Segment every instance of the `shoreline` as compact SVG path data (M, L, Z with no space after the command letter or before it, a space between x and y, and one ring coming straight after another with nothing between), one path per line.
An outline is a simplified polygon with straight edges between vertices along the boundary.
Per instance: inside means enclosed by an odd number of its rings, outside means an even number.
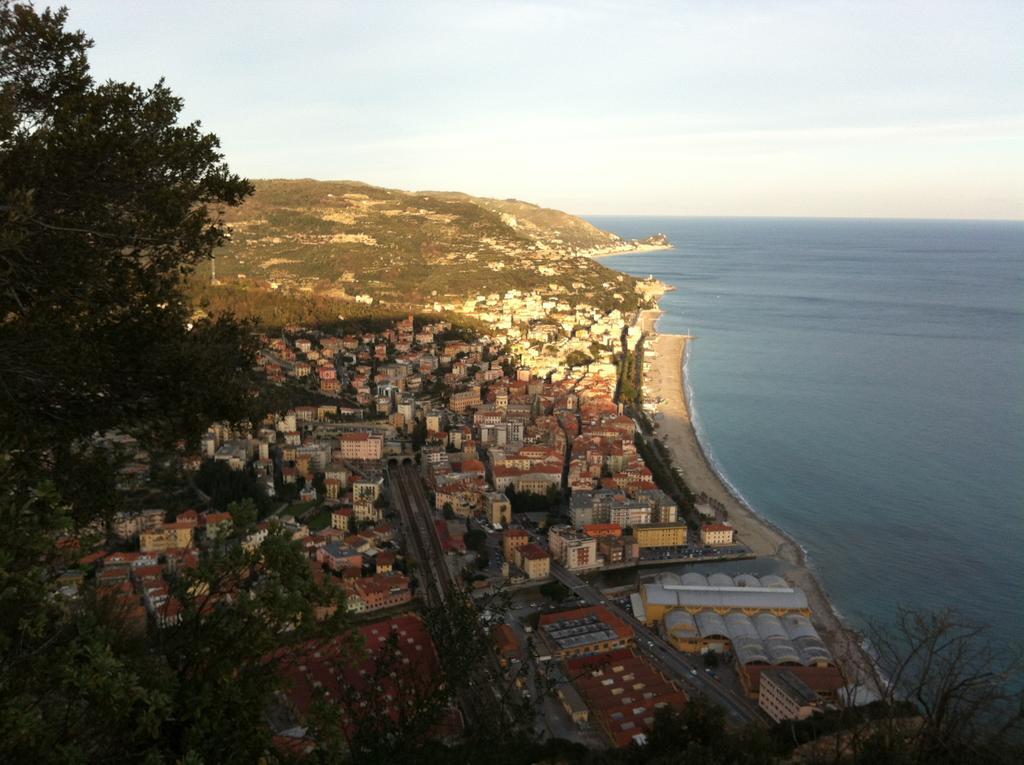
M670 244L664 245L644 245L642 244L630 249L626 249L608 252L594 253L585 256L595 260L607 257L615 257L627 255L644 254L652 252L669 250L674 249L674 245Z
M776 559L788 565L784 577L791 585L805 591L812 614L812 619L850 684L873 686L876 674L862 644L862 636L842 620L811 568L804 550L794 538L750 507L718 472L698 436L691 417L692 405L686 385L685 369L689 338L685 336L658 334L652 347L657 354L643 380L644 393L662 399L654 418L655 434L669 450L674 466L680 470L687 485L694 494L704 493L722 503L728 515L728 523L736 529L738 541L750 548L755 556ZM653 326L651 312L644 312L644 325Z

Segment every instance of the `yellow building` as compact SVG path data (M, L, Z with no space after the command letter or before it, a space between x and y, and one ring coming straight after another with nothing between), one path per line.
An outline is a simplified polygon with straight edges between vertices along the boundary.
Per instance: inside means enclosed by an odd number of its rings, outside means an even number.
M511 521L512 513L510 501L504 493L498 492L489 492L486 496L487 517L489 522L493 525L508 525Z
M176 523L165 524L154 530L140 532L140 550L144 553L159 553L171 550L182 549L192 546L194 526L188 523Z
M687 527L685 523L653 523L652 524L636 525L633 530L639 548L685 546L687 542Z
M733 544L735 531L732 527L725 524L717 523L702 525L700 532L702 545L707 546L721 546Z
M679 651L691 652L734 653L740 665L758 665L827 666L833 664L833 658L810 621L811 611L806 595L802 590L790 586L778 575L755 576L743 573L734 577L723 573L703 574L691 571L680 575L670 572L662 572L640 586L638 594L632 597L633 611L637 618L649 626L659 625L663 634Z
M521 547L529 543L530 539L528 533L522 529L509 529L504 532L502 540L503 544L503 552L506 559L510 562L515 562L516 558L515 552Z
M531 543L518 548L516 552L520 567L530 580L546 578L550 575L550 555L538 545Z

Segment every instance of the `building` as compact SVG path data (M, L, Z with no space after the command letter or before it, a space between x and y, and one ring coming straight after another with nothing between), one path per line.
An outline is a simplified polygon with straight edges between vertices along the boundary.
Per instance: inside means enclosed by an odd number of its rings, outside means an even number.
M565 711L575 724L581 726L590 720L590 711L585 701L573 685L566 681L557 685L555 689L555 695Z
M513 628L507 624L503 623L492 629L492 634L498 654L504 662L514 659L523 659L523 651L519 640Z
M412 598L409 578L396 574L383 574L354 580L354 590L363 604L362 611L370 611L404 604L410 602Z
M664 492L658 489L648 489L637 492L637 497L651 503L652 507L652 521L659 523L675 523L678 519L678 507L673 499Z
M333 571L338 572L354 568L362 569L363 558L360 552L337 541L332 541L316 549L315 560L322 565L326 566Z
M687 527L685 523L653 523L642 525L634 526L633 530L636 541L640 548L675 547L685 546L687 542Z
M350 519L355 515L353 509L349 507L344 507L332 511L331 516L331 528L337 529L348 532Z
M641 585L638 594L631 597L634 614L647 625L657 625L666 638L680 651L695 653L732 653L740 666L834 667L833 657L810 621L811 611L804 591L790 587L778 576L770 575L759 578L748 574L732 577L720 572L706 577L698 572L689 572L679 576L670 572L661 572L652 581ZM754 690L747 689L756 699L756 678Z
M607 537L621 537L623 532L621 525L609 523L600 524L596 523L583 526L583 532L587 535L599 539Z
M553 526L548 533L548 542L552 557L567 569L572 570L580 570L600 567L601 563L597 553L597 539L577 531L569 526Z
M716 523L702 525L700 532L701 544L704 546L726 546L734 543L735 530L726 524Z
M606 564L626 563L635 560L639 557L639 547L632 536L620 537L606 536L598 539L598 553L604 560Z
M322 693L329 699L367 698L375 705L373 713L398 723L406 713L409 700L429 699L438 689L442 681L438 656L426 626L417 614L402 614L389 619L377 621L357 628L363 650L355 653L351 649L351 637L347 634L325 641L319 640L282 650L277 656L289 707L299 715L301 724L312 707L318 694ZM359 727L359 705L343 706L339 722L347 739L351 740ZM457 734L461 726L454 712L442 721L434 733L440 736ZM296 721L289 715L283 715L288 727L294 727Z
M485 499L486 512L488 522L496 527L501 526L506 526L511 523L512 513L511 504L507 496L501 492L487 492Z
M631 527L642 524L650 524L653 519L653 506L650 498L628 498L621 490L602 489L597 491L574 491L570 498L570 517L574 527L581 528L595 524L615 524L621 527Z
M366 432L343 433L340 440L341 458L347 460L379 460L383 457L384 445L384 436L379 434Z
M550 563L551 555L538 545L531 543L519 547L516 551L519 566L530 580L547 578L550 574Z
M560 659L603 653L632 645L635 637L633 629L604 606L600 605L541 615L538 625L538 633L549 658Z
M626 527L635 527L639 525L650 524L652 520L652 508L649 503L642 500L626 500L612 505L609 509L608 522Z
M838 699L841 691L847 684L840 669L833 664L808 666L793 664L782 668L800 681L818 697L822 705L826 705ZM747 664L739 663L737 668L740 681L749 698L759 700L762 681L765 674L778 671L781 667L771 665L753 663Z
M394 569L394 567L397 557L395 552L385 550L380 552L374 557L375 573L380 574L391 573Z
M821 698L802 680L789 669L772 669L761 671L758 695L758 704L776 723L785 720L800 720L805 719L821 709L823 703Z
M184 549L192 545L195 523L177 522L171 523L166 523L155 530L141 531L139 535L140 543L140 551L144 553L160 553L172 550Z
M590 717L612 746L617 747L646 743L646 734L654 726L655 713L666 706L680 711L688 700L681 689L631 649L623 648L602 656L590 656L566 660L566 671L590 710Z
M502 539L503 549L503 553L507 561L514 562L516 558L515 551L519 548L529 543L529 535L524 529L509 529L504 532Z
M452 412L461 413L470 408L477 408L482 402L480 396L481 390L479 386L474 386L467 390L456 392L451 395L449 405Z

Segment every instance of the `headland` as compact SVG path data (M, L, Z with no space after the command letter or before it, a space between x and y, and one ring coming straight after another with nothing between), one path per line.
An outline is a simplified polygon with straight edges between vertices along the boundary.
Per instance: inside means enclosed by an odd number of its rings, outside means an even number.
M624 243L622 248L609 251L595 251L586 253L588 257L600 259L619 256L630 255L645 254L650 252L674 249L674 245L666 241L665 243L659 243L655 244L651 243Z

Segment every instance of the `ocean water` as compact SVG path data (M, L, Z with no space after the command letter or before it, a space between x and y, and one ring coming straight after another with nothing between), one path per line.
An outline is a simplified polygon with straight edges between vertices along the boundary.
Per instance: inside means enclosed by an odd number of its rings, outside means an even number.
M1004 647L1024 639L1024 223L998 222L797 219L720 219L594 216L591 222L629 238L664 232L675 246L669 251L605 258L604 264L640 276L651 274L678 289L663 298L659 331L697 334L688 351L687 374L698 434L722 475L755 510L782 527L801 543L836 609L856 627L871 621L889 624L898 606L933 609L951 606L992 628L992 638Z

